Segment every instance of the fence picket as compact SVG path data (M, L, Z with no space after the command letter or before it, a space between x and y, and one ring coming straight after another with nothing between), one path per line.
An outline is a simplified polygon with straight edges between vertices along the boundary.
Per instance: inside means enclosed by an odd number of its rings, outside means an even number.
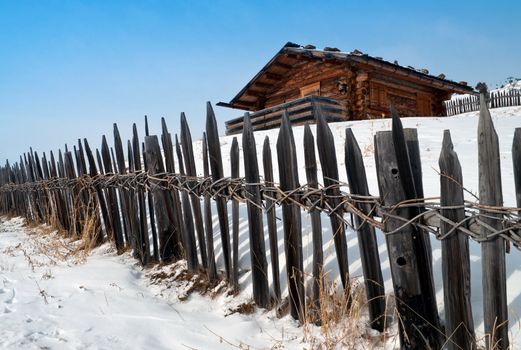
M206 131L212 180L217 181L224 177L222 161L220 144L215 115L211 104L207 101L207 108ZM216 201L220 227L223 254L227 280L231 282L231 268L230 243L228 223L228 218L226 202L225 198L219 196Z
M183 214L180 196L178 189L174 189L165 194L165 199L167 206L168 217L172 225L173 233L173 239L175 248L174 251L176 260L183 258L186 251L186 230L183 218ZM171 136L168 130L166 122L164 118L161 118L162 131L161 140L163 147L165 162L165 167L167 172L175 172L174 149Z
M425 302L420 282L421 276L415 249L414 240L417 230L411 225L404 226L399 217L410 219L409 209L399 207L389 213L383 213L384 227L385 232L399 230L391 235L386 235L387 245L397 309L400 316L399 329L400 340L402 348L407 349L423 348L427 346L438 348L437 330L433 330L429 321L425 316ZM407 199L406 193L402 183L391 130L376 132L375 141L375 152L378 182L380 195L384 205L390 208Z
M185 242L185 257L187 261L188 271L194 272L198 269L199 265L197 253L197 248L195 236L195 229L189 195L187 190L181 191L181 196L183 212L183 220L185 232L184 240ZM175 136L175 144L179 168L179 174L184 177L185 174L183 162L183 157L177 134Z
M232 260L232 284L234 289L238 291L239 285L238 279L239 259L239 203L236 199L232 199L232 251L233 255ZM234 178L239 178L239 147L237 137L233 137L232 144L230 150L230 155L231 177Z
M357 216L355 216L356 227L358 238L361 259L369 310L371 327L382 332L385 324L385 297L384 286L378 249L378 244L374 227ZM365 169L361 152L351 128L347 128L345 142L345 164L350 191L353 194L363 196L369 196L369 193ZM358 203L356 208L365 214L372 217L373 209L369 204Z
M506 288L505 242L502 237L498 236L481 244L482 256L484 312L484 323L487 349L508 349L509 345L508 332L508 314ZM479 178L479 203L486 206L503 206L501 181L500 156L498 138L488 109L484 101L485 96L481 95L481 107L478 125L478 156ZM500 218L500 214L488 213L482 213L485 215L479 219L486 225L501 230L501 223L493 218ZM483 229L482 235L487 236L487 230Z
M186 173L189 177L196 177L197 173L196 168L193 150L193 144L190 130L184 113L181 113L181 131L180 135L181 141L182 151L184 158ZM202 265L206 270L208 267L207 249L206 246L204 229L200 198L193 192L190 196L195 225L201 258ZM180 163L182 159L178 159Z
M302 323L305 319L305 293L303 277L302 232L301 234L301 213L299 208L294 204L285 202L282 207L285 253L290 308L290 312L293 318L298 320ZM298 168L295 144L292 129L286 112L284 112L277 142L277 151L279 168L280 186L281 190L286 191L292 191L299 187L298 174L297 170Z
M204 199L204 207L205 221L206 237L207 241L206 243L208 260L209 262L208 272L208 276L210 281L216 281L218 276L217 275L217 270L215 260L214 244L213 227L213 223L211 205L211 198L209 194L205 194ZM206 133L203 133L202 143L203 161L203 167L204 175L205 179L209 178L209 174L208 153L207 144Z
M317 123L317 147L323 175L323 182L325 187L328 188L327 193L332 197L329 204L333 207L336 215L330 215L330 219L335 246L336 255L340 273L342 284L348 296L350 294L349 268L348 261L347 246L345 234L345 225L342 220L343 213L343 209L339 201L336 197L340 194L340 190L337 185L339 180L336 153L333 136L324 116L318 108L315 112L315 116Z
M246 113L244 117L242 141L243 151L244 167L246 186L246 196L249 197L247 204L249 231L250 254L252 271L253 295L256 304L264 308L269 308L270 304L266 254L263 228L262 213L262 202L259 187L260 183L255 140L249 115Z
M320 314L321 307L320 302L321 292L324 292L323 265L323 249L322 230L321 215L320 211L314 209L310 211L312 231L313 253L313 272L312 291L310 311L314 313L316 319ZM315 141L308 123L304 129L304 138L303 142L307 185L312 189L318 189L317 166L315 148Z
M277 302L281 302L280 272L279 265L278 239L277 234L276 215L274 201L266 193L264 194L265 200L266 216L269 240L270 244L270 252L273 282L273 289ZM270 146L269 137L266 135L263 145L263 154L264 182L266 187L273 187L274 183L272 159L272 154Z
M450 235L442 241L442 261L445 311L445 334L447 338L447 345L448 350L457 349L476 349L470 294L470 262L468 237L460 232L454 231L453 226L442 220L440 230L441 236ZM446 218L466 228L465 220L463 187L463 183L460 163L453 146L449 130L444 130L441 154L439 158L440 174L440 201L442 206L454 207L454 209L442 209L441 214Z
M157 225L159 244L159 256L162 261L170 261L176 258L180 254L175 251L180 248L175 246L173 238L175 230L169 216L170 209L169 193L154 186L154 182L150 183L154 206ZM159 145L158 136L145 136L145 160L149 174L153 176L164 172L165 171Z

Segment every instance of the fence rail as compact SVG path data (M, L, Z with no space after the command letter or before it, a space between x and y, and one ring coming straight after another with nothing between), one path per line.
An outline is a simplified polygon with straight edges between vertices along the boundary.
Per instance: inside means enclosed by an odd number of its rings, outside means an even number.
M521 90L513 89L512 90L500 92L491 92L487 100L487 104L489 108L509 107L516 106L521 106ZM454 100L449 100L444 102L447 116L450 116L468 112L478 111L480 109L479 96L470 95L470 96Z
M464 200L459 161L453 149L449 131L445 131L440 159L440 198L424 198L423 193L419 146L416 129L402 129L400 118L393 110L393 131L379 131L375 137L375 154L380 195L369 195L362 155L351 129L346 129L345 162L349 184L338 181L339 169L333 137L322 109L312 111L317 123L316 143L309 127L305 127L304 140L306 180L301 186L297 173L296 147L288 115L283 114L276 152L280 170L278 183L273 179L270 143L266 139L263 146L264 178L260 178L252 124L245 116L243 134L244 178L238 178L239 151L236 139L232 148L232 177L224 177L220 146L213 109L208 105L206 132L203 136L204 177L197 176L190 132L186 119L181 117L181 143L175 135L175 146L164 120L161 136L149 135L146 122L144 143L140 143L135 125L132 140L128 141L126 158L118 129L114 126L114 150L109 148L104 136L100 150L92 151L86 139L71 151L58 152L57 162L52 151L49 159L32 151L23 155L18 162L0 167L0 213L23 216L32 221L51 224L73 236L90 235L93 242L113 241L120 252L129 246L142 265L186 259L190 272L206 271L210 281L218 278L214 250L211 200L216 204L226 279L232 288L238 288L238 202L247 203L253 296L257 305L264 308L272 307L267 269L272 268L272 284L276 303L281 302L278 254L272 254L268 264L264 241L267 236L270 249L277 249L278 241L274 209L282 206L282 215L289 303L292 316L303 321L306 314L322 307L317 303L323 259L320 212L327 214L331 221L337 261L343 286L348 296L351 288L345 229L350 226L358 235L371 327L381 331L385 328L385 297L375 229L383 232L386 238L397 310L400 316L399 331L402 348L425 348L474 349L476 345L470 300L469 238L483 244L484 285L496 286L484 290L484 312L487 347L508 349L508 327L504 257L509 242L519 249L521 245L521 228L519 208L503 207L501 197L488 198L494 193L481 186L480 198L473 202ZM501 180L492 170L498 166L498 143L487 106L481 102L479 134L480 180L491 188ZM442 240L442 261L444 274L445 330L443 335L435 299L430 242L431 236ZM310 211L313 231L313 281L311 293L306 293L303 271L301 211ZM515 131L513 151L517 198L521 201L521 128ZM323 185L318 184L315 146L318 152L323 175ZM229 201L232 205L231 235L227 210ZM263 231L263 214L267 221L268 232ZM179 168L175 169L174 146Z

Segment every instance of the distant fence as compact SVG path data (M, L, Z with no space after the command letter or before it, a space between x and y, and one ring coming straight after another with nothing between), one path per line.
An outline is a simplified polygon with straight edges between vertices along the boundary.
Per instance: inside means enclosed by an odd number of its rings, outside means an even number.
M444 102L447 116L450 116L463 113L477 111L480 109L479 96L468 96L468 97L450 100ZM521 106L521 90L513 89L512 90L501 92L491 92L487 102L489 108L493 108L517 106Z
M127 142L126 157L118 129L114 124L114 149L110 148L104 136L100 150L92 150L86 138L71 150L59 151L57 161L52 151L49 158L31 151L23 155L17 163L0 168L0 213L23 216L31 221L50 224L76 237L83 236L95 245L110 239L120 252L129 247L143 265L186 259L189 272L205 271L209 279L214 281L224 277L232 288L238 288L239 201L247 204L253 296L258 307L271 308L268 266L272 271L272 291L277 303L282 300L279 271L277 226L275 208L281 206L290 312L294 318L304 322L306 313L318 309L323 261L321 212L330 217L341 280L348 296L351 288L345 231L348 225L357 231L371 326L381 332L385 326L385 296L375 228L385 232L391 269L402 348L427 348L474 349L476 345L470 298L470 266L468 238L482 244L485 330L488 348L508 349L508 315L506 293L505 251L511 243L518 247L521 243L521 227L517 208L502 207L498 141L486 104L480 105L479 174L481 186L479 202L464 201L460 164L453 149L449 131L445 131L440 159L441 196L435 199L424 199L418 138L415 129L403 129L399 117L393 112L393 131L379 131L375 137L375 151L380 197L370 196L361 151L351 129L346 129L345 162L350 193L343 190L347 184L339 183L339 172L334 139L322 111L314 110L317 122L316 141L309 127L305 127L303 144L305 156L304 164L297 162L295 141L288 116L284 113L276 145L279 168L279 184L273 179L271 146L268 137L264 140L262 155L264 172L261 180L253 129L249 117L245 116L242 140L245 178L239 178L239 149L237 139L233 140L231 151L231 177L224 177L221 150L214 113L208 103L206 132L203 136L203 176L197 176L191 133L183 114L181 118L180 139L173 141L163 118L161 136L149 135L147 122L144 143L140 142L135 124L132 139ZM445 312L445 328L440 325L434 287L429 232L442 241L442 254ZM303 265L301 210L310 212L313 241L313 280L311 293L307 293ZM225 276L218 276L213 239L212 200L217 208ZM520 128L515 131L513 151L517 198L521 201L521 132ZM318 151L324 184L318 184L315 146ZM306 167L306 180L302 186L297 170L299 165ZM266 260L265 237L268 237L271 261ZM228 202L232 204L232 223L228 221ZM263 213L267 222L267 233L263 225ZM174 151L177 156L177 172Z

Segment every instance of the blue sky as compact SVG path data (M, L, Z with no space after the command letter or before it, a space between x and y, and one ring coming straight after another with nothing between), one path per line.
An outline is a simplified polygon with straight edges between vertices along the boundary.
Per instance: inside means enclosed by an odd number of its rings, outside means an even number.
M87 137L93 146L99 146L102 134L112 135L112 123L117 122L123 137L130 136L132 123L137 122L142 135L144 114L149 115L152 133L159 131L160 117L165 117L172 132L179 131L179 112L186 112L194 139L200 138L204 128L205 102L229 101L260 68L288 41L321 47L334 46L346 51L356 49L405 65L428 68L431 73L445 73L448 78L467 81L474 86L477 81L486 81L492 88L510 76L521 77L521 49L519 34L521 3L517 1L401 1L302 1L95 1L0 0L0 161L14 160L31 146L41 152L72 144L79 138ZM239 111L215 107L221 133L225 120L239 115Z

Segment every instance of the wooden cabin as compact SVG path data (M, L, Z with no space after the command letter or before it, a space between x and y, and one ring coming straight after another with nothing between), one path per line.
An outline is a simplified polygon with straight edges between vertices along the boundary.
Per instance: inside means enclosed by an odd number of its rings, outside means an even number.
M251 80L229 103L221 102L217 105L243 110L250 113L252 124L255 130L269 129L279 126L282 113L286 110L293 124L302 124L313 120L313 108L321 108L331 121L356 120L388 117L390 104L394 106L402 116L423 116L444 115L443 101L448 100L453 93L463 94L473 93L473 89L464 82L457 83L446 79L444 75L433 76L426 70L400 66L396 60L393 64L378 57L372 57L357 50L350 52L342 52L335 48L326 48L319 50L310 45L302 46L288 42ZM243 116L226 121L226 134L241 133Z

